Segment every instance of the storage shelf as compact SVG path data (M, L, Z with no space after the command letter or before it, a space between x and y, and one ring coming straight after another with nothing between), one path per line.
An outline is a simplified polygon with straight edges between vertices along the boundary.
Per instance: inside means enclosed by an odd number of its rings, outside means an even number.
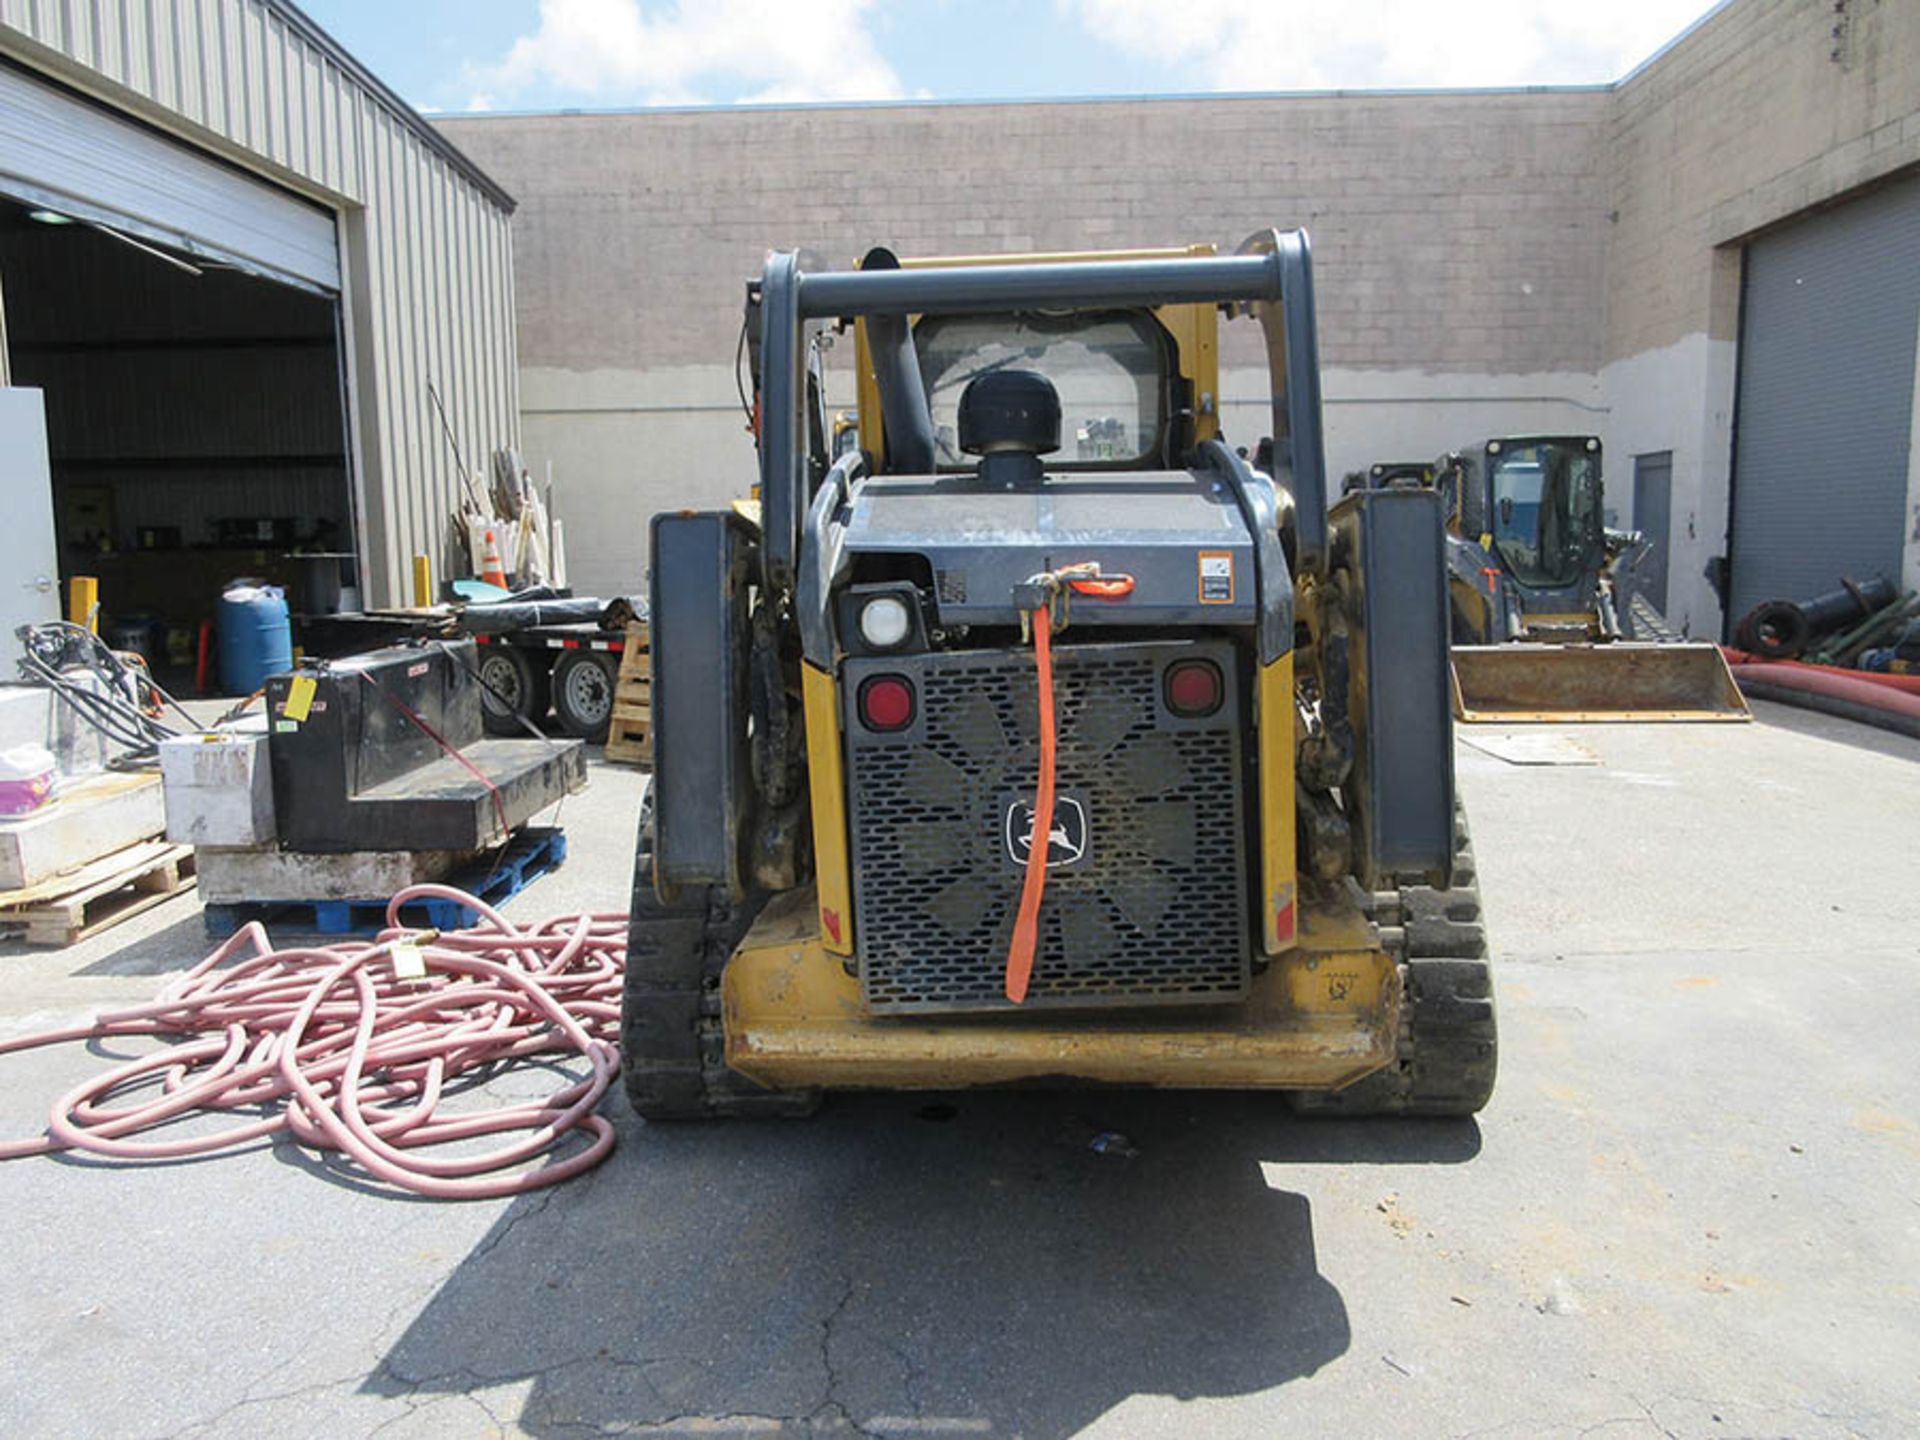
M345 469L346 457L340 454L313 455L262 455L179 457L54 457L51 462L52 471L99 472L117 470L139 470L193 474L214 471L317 469Z

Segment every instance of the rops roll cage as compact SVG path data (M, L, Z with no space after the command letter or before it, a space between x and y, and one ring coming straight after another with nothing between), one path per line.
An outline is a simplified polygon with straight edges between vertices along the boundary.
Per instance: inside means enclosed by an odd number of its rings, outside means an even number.
M793 594L803 521L810 497L805 403L809 334L823 322L836 319L1005 311L1149 307L1180 304L1245 303L1262 323L1270 372L1274 482L1293 496L1297 568L1304 574L1325 573L1327 506L1310 248L1305 231L1264 230L1249 238L1235 255L829 272L808 269L794 252L774 252L766 262L760 294L762 583L775 594Z

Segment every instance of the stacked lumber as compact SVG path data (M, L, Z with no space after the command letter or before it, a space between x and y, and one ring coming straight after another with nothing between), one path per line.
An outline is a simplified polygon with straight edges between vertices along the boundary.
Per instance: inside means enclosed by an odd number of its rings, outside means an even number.
M628 624L605 751L607 760L652 768L651 722L651 662L648 625L645 621L635 621Z

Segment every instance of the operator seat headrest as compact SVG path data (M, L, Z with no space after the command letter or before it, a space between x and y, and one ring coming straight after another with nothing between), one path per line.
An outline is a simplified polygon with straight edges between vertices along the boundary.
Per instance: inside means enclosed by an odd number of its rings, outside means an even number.
M1061 442L1061 403L1055 386L1043 375L1031 370L999 369L977 376L967 384L960 399L957 420L959 446L965 453L986 456L1010 451L1036 456L1059 450Z

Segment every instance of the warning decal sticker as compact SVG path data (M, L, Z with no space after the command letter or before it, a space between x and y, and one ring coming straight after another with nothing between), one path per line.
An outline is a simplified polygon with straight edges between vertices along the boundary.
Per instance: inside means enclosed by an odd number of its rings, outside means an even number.
M1198 596L1200 604L1232 604L1235 599L1235 578L1232 552L1223 551L1199 551L1198 556Z

